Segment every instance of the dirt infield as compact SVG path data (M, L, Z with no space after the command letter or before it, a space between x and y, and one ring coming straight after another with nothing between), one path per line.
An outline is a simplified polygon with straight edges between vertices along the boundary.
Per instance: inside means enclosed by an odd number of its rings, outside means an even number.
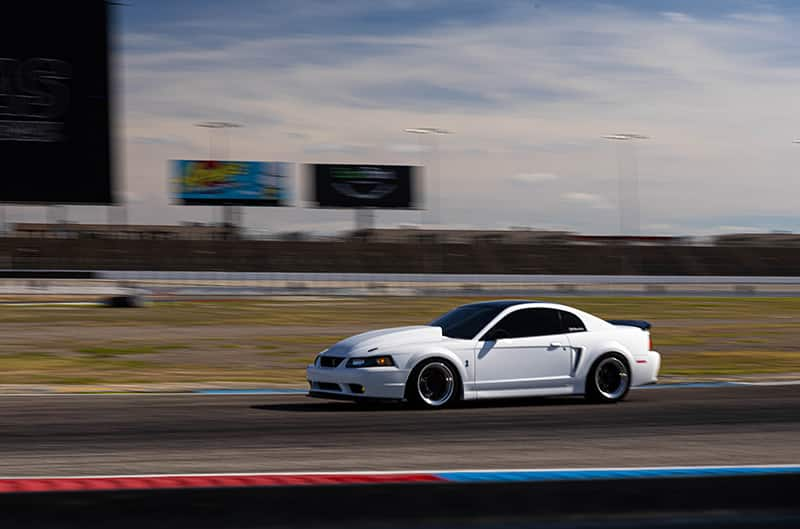
M125 383L252 382L276 384L303 384L304 368L317 352L347 336L375 328L426 323L449 308L477 298L281 298L239 301L155 303L140 309L114 309L86 306L30 306L0 305L0 330L4 339L0 345L0 384L106 384ZM795 323L800 315L800 298L591 298L570 298L567 303L606 318L637 318L652 321L654 347L664 356L663 373L669 375L734 375L800 372L800 327Z

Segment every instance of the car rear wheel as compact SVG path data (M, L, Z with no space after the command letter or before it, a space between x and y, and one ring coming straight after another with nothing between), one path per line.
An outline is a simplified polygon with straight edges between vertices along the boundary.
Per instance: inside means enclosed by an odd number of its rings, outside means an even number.
M409 378L406 392L408 400L415 405L426 408L440 408L448 406L458 400L460 380L456 371L447 361L433 359L424 362L415 368Z
M627 394L630 388L630 369L627 362L623 356L616 353L612 353L599 358L590 371L586 384L586 397L597 402L616 402L622 400Z

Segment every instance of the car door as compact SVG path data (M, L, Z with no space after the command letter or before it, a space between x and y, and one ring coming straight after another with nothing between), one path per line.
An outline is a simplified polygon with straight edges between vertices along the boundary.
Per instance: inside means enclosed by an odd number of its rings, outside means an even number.
M476 354L476 391L490 393L501 392L516 393L543 388L563 386L571 382L571 350L566 336L563 332L558 310L546 308L524 308L512 312L504 317L478 340Z

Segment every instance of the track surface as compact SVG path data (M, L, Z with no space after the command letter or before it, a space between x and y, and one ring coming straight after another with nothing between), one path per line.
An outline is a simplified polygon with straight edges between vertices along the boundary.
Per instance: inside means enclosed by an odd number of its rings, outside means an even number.
M124 395L5 397L0 398L0 476L44 476L164 473L516 468L771 464L800 463L800 386L763 387L743 386L737 387L636 390L618 405L589 405L578 399L543 399L473 404L450 410L416 411L397 406L361 408L353 404L312 400L302 396Z

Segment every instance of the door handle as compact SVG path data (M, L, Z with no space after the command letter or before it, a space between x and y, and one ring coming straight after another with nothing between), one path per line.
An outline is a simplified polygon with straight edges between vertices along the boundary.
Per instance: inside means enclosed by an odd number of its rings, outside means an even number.
M549 348L560 348L565 346L562 343L558 342L551 342L549 346Z

